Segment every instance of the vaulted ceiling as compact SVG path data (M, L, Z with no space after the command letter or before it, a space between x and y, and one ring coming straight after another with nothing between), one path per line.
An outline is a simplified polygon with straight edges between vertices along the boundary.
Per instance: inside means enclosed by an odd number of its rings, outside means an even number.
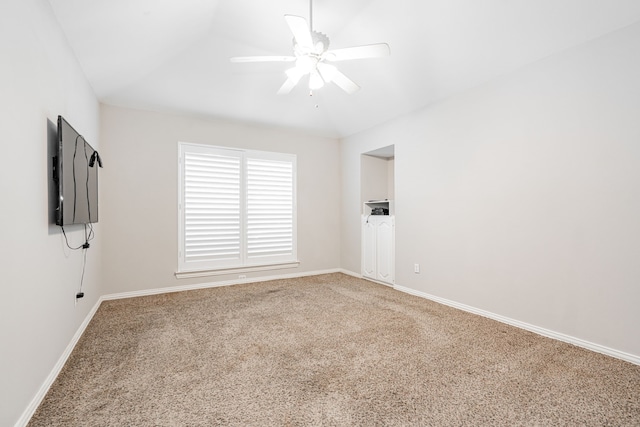
M284 71L291 67L291 63L230 63L229 58L233 56L292 55L292 36L283 17L286 13L309 18L309 0L49 0L64 32L98 98L105 103L120 106L245 121L299 129L318 135L341 137L358 132L514 71L528 64L640 21L640 0L314 0L313 5L313 29L329 35L332 48L383 42L390 44L391 56L384 58L339 62L339 69L362 87L350 96L331 83L310 95L303 80L289 95L275 95L286 78Z

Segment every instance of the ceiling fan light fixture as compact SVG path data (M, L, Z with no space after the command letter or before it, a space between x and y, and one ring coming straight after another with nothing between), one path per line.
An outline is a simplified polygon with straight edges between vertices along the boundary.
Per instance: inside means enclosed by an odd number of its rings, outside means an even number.
M307 74L315 70L318 62L318 59L312 56L304 55L306 56L299 56L296 62L296 68L298 68L302 74L302 75Z
M309 89L312 90L316 90L321 88L324 86L325 82L317 70L313 70L310 74L309 81Z

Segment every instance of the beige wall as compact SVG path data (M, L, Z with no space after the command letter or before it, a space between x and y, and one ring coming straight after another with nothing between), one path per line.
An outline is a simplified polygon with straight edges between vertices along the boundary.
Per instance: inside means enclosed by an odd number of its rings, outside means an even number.
M374 200L381 200L389 198L388 191L388 185L389 181L388 174L388 160L368 155L361 155L361 206L365 201Z
M60 227L53 225L49 205L55 202L52 194L51 165L52 147L55 143L57 116L62 114L95 148L99 148L99 106L72 53L47 1L21 0L3 0L0 5L0 121L2 164L0 168L0 190L2 229L0 240L0 257L2 268L0 295L0 425L7 426L26 421L21 415L26 412L85 318L100 296L101 223L96 225L96 238L88 251L84 285L85 298L75 303L75 295L80 286L82 271L82 251L72 252L66 248ZM80 226L65 227L70 243L76 246L84 241Z
M342 267L359 273L360 266L359 229L360 153L395 143L396 257L396 284L640 357L640 309L640 166L640 23L539 62L489 84L342 141L343 200ZM413 263L421 264L421 274L413 274Z
M116 293L236 279L238 275L213 276L195 279L176 279L174 275L177 268L177 159L178 141L297 154L298 175L298 255L301 262L299 268L253 273L247 273L247 278L335 269L340 267L340 193L339 144L337 140L308 136L303 134L244 124L212 120L203 120L173 115L132 110L103 105L101 117L102 131L101 137L105 146L102 157L105 163L101 210L104 226L105 293Z
M3 229L0 245L3 273L0 300L2 359L0 366L0 425L15 425L26 412L100 295L233 279L229 276L177 280L174 276L177 262L177 141L296 153L298 157L298 223L300 268L252 274L248 277L318 271L340 267L360 272L361 154L394 143L398 168L394 163L396 215L396 280L398 284L639 356L640 292L640 190L640 79L640 28L639 24L540 62L504 78L341 142L252 125L122 109L98 105L45 0L6 0L0 3L0 124L4 164L0 171ZM101 153L106 167L100 171L100 222L88 254L84 283L85 298L76 303L75 298L82 272L82 253L67 250L59 227L50 224L50 149L58 113L66 117ZM69 226L70 244L81 243L82 230ZM413 263L421 263L421 273L413 274Z
M391 158L386 161L387 171L387 197L390 201L395 199L395 159Z

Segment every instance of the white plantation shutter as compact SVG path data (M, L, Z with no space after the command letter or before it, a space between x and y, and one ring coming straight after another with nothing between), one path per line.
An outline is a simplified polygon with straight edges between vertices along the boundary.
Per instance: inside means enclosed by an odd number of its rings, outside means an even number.
M214 270L266 265L296 261L295 155L237 150L201 145L180 143L179 258L179 272Z
M275 261L291 259L294 249L294 212L293 181L294 163L290 160L281 160L261 158L253 153L248 153L246 162L247 180L247 255L249 262L268 259Z

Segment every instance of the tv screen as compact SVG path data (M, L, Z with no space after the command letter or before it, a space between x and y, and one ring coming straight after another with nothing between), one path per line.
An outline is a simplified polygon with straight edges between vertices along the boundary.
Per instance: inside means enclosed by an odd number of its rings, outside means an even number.
M62 116L58 116L58 138L55 176L57 180L58 196L58 204L56 212L56 224L61 226L74 224L98 223L98 166L102 166L98 154L84 138Z

